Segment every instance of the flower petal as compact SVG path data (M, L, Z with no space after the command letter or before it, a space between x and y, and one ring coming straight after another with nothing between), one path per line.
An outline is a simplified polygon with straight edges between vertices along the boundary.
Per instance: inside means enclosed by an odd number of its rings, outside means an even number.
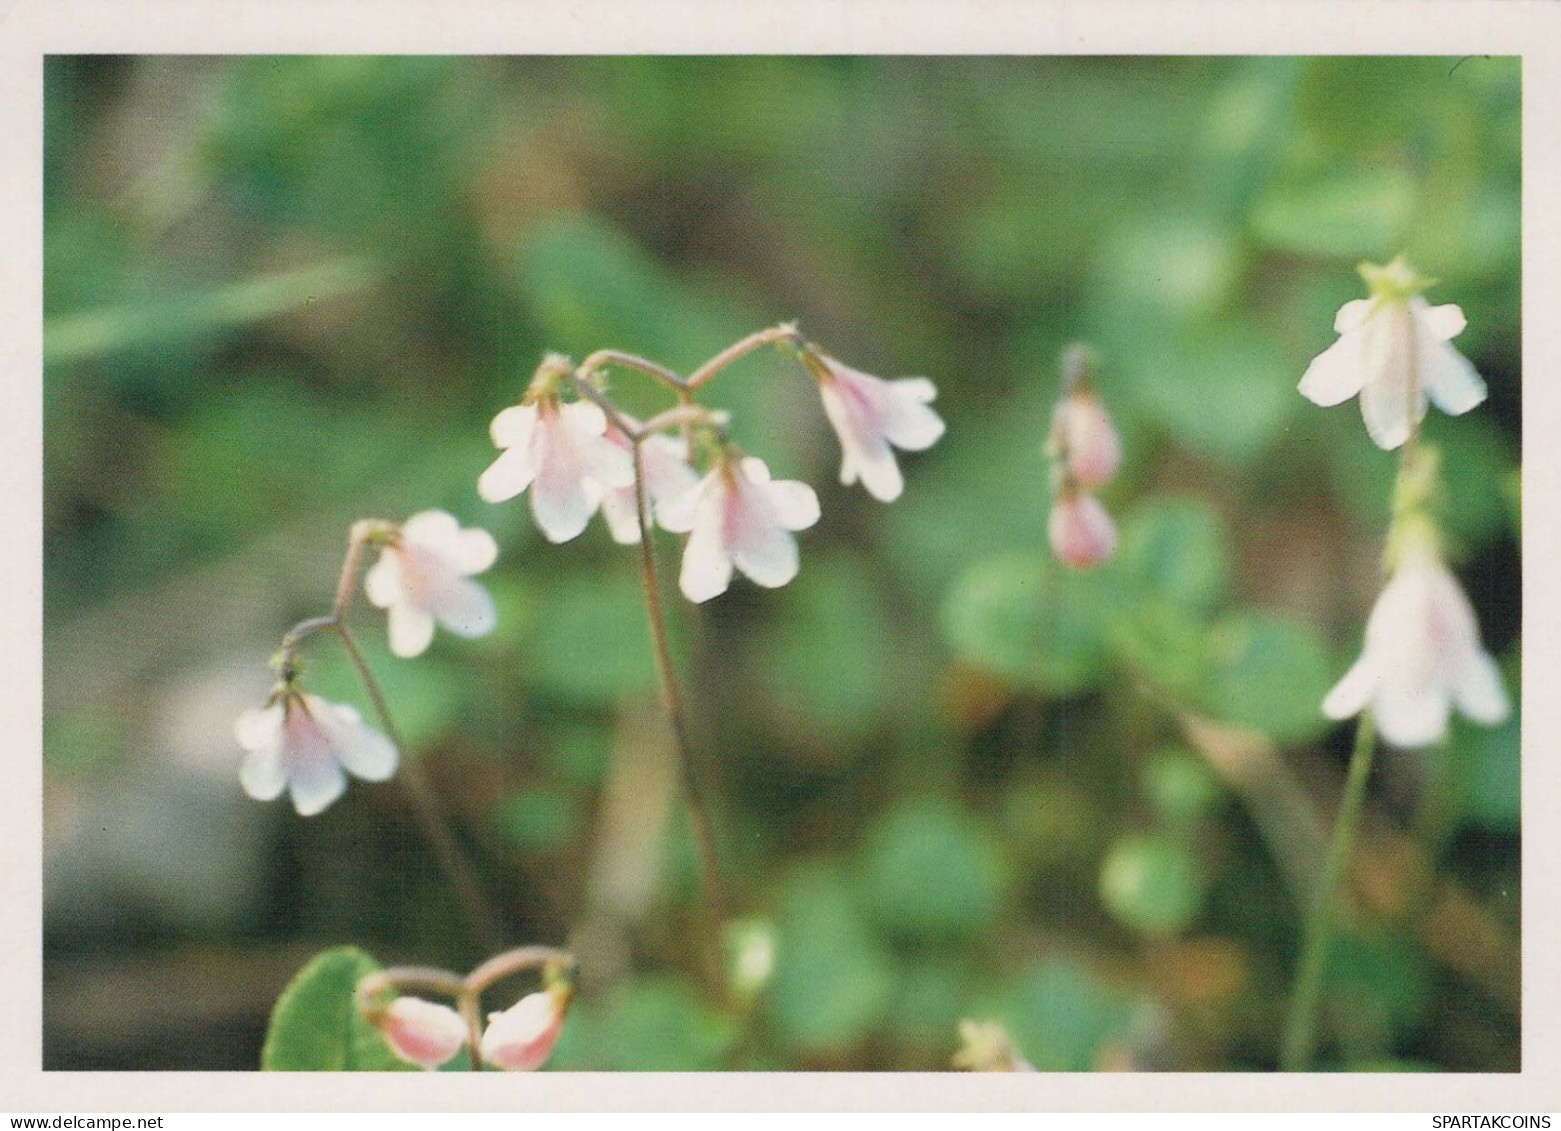
M455 578L440 593L438 603L433 612L439 623L455 634L469 638L481 637L492 631L496 624L496 610L491 596L483 586L469 578Z
M1413 308L1422 325L1438 340L1447 341L1461 333L1466 328L1467 322L1460 307L1455 304L1445 304L1433 307L1424 304L1423 300L1416 300Z
M562 469L554 470L546 466L532 488L531 501L533 517L549 542L560 543L571 540L583 532L600 502L603 488L595 482Z
M461 573L470 575L484 572L495 562L498 552L496 542L487 530L474 527L459 531L449 551L449 557Z
M326 704L319 717L322 725L332 741L336 755L343 767L357 777L370 781L383 781L394 775L398 761L398 754L395 746L388 737L363 723L355 710L344 705Z
M1407 441L1412 427L1410 413L1414 412L1417 421L1425 416L1426 395L1424 389L1418 389L1412 405L1408 374L1389 369L1373 374L1361 390L1361 410L1368 433L1377 446L1385 450L1394 450Z
M1337 312L1334 323L1334 331L1342 335L1346 334L1362 326L1372 312L1374 300L1369 298L1353 300L1345 303Z
M403 1060L432 1070L450 1061L465 1044L468 1036L466 1023L459 1013L449 1007L408 996L401 996L389 1004L377 1024L388 1045Z
M513 406L503 410L494 417L490 425L490 436L496 447L528 449L539 416L535 404Z
M640 542L640 530L634 489L617 488L606 492L602 498L601 509L613 540L620 545L630 545Z
M1418 686L1401 687L1390 681L1380 689L1375 701L1375 718L1378 729L1386 741L1396 746L1407 748L1421 747L1437 742L1446 735L1449 712L1447 696L1437 689Z
M1487 387L1471 363L1446 341L1439 340L1423 329L1418 340L1417 363L1418 376L1424 391L1440 410L1450 415L1460 415L1474 408L1486 399Z
M822 515L817 495L809 485L800 481L784 480L770 482L765 489L769 501L782 527L787 530L796 531L807 529L816 523Z
M274 703L263 708L245 710L235 719L234 734L239 746L247 750L259 750L275 746L279 740L284 716L284 709L281 703Z
M1345 335L1312 361L1298 385L1299 392L1313 403L1323 407L1330 407L1341 403L1361 392L1366 376L1363 336L1359 331Z
M907 378L885 383L880 405L883 416L882 434L893 445L904 450L917 451L927 449L942 436L946 429L945 421L926 403L935 398L936 392L931 381L925 378Z
M418 513L402 524L401 535L406 540L440 550L446 550L458 537L460 532L457 520L445 511L431 510Z
M295 809L300 816L313 816L328 808L345 790L346 778L340 765L335 759L323 757L300 760L289 768L289 789Z
M240 769L240 781L243 789L252 798L259 801L270 801L278 797L286 786L287 776L282 764L278 747L274 745L268 747L253 749L245 756Z
M434 617L425 609L403 601L389 606L388 635L392 653L400 658L410 658L422 654L431 643L435 625Z
M1341 720L1358 715L1369 703L1376 689L1377 679L1376 669L1369 654L1363 654L1328 693L1322 704L1322 712L1328 719Z
M503 502L520 494L533 482L536 473L535 464L529 447L510 447L479 476L477 488L480 497L490 503Z
M859 478L870 495L882 502L893 502L903 493L904 481L895 456L887 442L880 442L844 450L841 471L841 483L849 485ZM800 525L791 529L803 529Z
M684 551L680 575L680 588L689 601L700 603L725 592L729 586L733 568L733 562L721 540L726 490L717 483L709 482L699 492L699 507L691 522L692 531Z
M1456 706L1467 717L1482 724L1494 725L1504 722L1510 714L1510 705L1499 669L1489 654L1479 650L1468 659L1452 690Z
M364 573L364 591L372 605L382 608L389 608L406 599L405 589L398 553L395 549L385 549L375 563Z

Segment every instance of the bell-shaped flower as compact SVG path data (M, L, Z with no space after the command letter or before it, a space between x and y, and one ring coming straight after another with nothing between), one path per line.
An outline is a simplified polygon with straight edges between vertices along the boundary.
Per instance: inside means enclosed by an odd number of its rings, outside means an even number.
M380 558L364 575L365 590L372 604L388 610L389 640L393 654L402 657L419 656L431 642L436 622L457 635L476 638L493 630L496 612L490 595L469 576L486 570L495 560L498 548L489 533L479 528L461 529L453 516L441 511L427 511L411 517L383 547Z
M544 393L525 403L502 410L490 424L491 439L505 452L479 477L478 494L489 502L503 502L530 488L532 513L548 541L563 542L580 535L601 503L605 491L633 484L633 467L629 453L606 438L607 421L602 408L588 401L564 403L553 393Z
M1048 521L1049 540L1054 556L1065 565L1078 570L1092 569L1108 560L1115 551L1117 538L1115 525L1102 504L1090 493L1080 490L1063 490L1054 502Z
M659 520L661 507L692 492L699 485L700 477L688 463L688 449L683 440L658 434L643 439L641 450L648 501L652 509L652 519ZM602 511L614 541L621 544L636 544L641 538L635 487L632 482L627 486L607 489L602 500ZM607 439L632 455L632 442L622 431L609 423ZM626 420L633 427L639 422Z
M549 1057L560 1033L568 996L566 991L544 990L527 995L507 1011L492 1013L481 1041L481 1055L486 1062L502 1069L513 1071L532 1071L541 1067Z
M821 515L814 489L799 481L773 481L762 459L721 454L695 490L661 507L658 518L667 530L691 533L683 557L679 584L685 596L698 604L726 591L735 567L762 587L776 588L794 579L800 567L794 533L814 525Z
M1064 462L1068 474L1075 483L1085 488L1096 489L1105 485L1114 477L1121 464L1122 450L1120 439L1102 403L1092 392L1078 389L1061 399L1054 410L1052 429L1052 447Z
M300 816L311 816L324 810L344 792L347 772L368 781L384 781L394 774L399 756L393 743L384 735L366 725L353 707L330 702L287 686L264 708L245 711L235 722L235 738L247 752L240 771L241 785L250 796L263 802L274 799L287 789Z
M1311 362L1298 387L1303 396L1323 407L1337 405L1358 394L1367 431L1377 446L1391 451L1405 443L1431 403L1450 415L1461 415L1483 402L1487 387L1470 362L1448 342L1465 328L1466 320L1457 305L1429 306L1417 293L1425 284L1400 258L1383 268L1364 263L1360 269L1374 292L1371 298L1349 301L1338 312L1333 326L1340 339Z
M394 1053L402 1060L432 1070L452 1060L468 1040L467 1022L454 1009L411 996L402 996L397 998L374 1017L374 1023Z
M1496 725L1510 713L1508 698L1495 662L1482 647L1476 617L1465 593L1432 547L1419 543L1407 546L1368 618L1362 655L1324 699L1322 711L1332 719L1345 719L1372 707L1378 730L1386 741L1400 747L1422 747L1444 738L1452 707L1476 722Z
M888 381L856 370L822 354L813 355L820 364L812 367L818 379L823 406L842 446L841 484L850 485L860 479L867 491L879 501L892 502L903 492L903 478L890 445L910 452L927 449L945 433L945 423L929 405L936 397L935 385L923 376Z

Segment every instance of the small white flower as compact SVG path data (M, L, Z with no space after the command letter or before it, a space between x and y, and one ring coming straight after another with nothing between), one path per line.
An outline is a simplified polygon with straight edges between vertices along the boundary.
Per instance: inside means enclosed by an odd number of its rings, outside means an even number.
M415 997L403 996L395 999L375 1019L375 1024L394 1053L404 1061L432 1070L450 1061L464 1046L468 1037L467 1025L459 1013L447 1006L437 1004Z
M367 781L383 781L394 775L398 757L394 744L384 735L366 725L352 707L330 702L290 687L280 693L267 707L245 711L235 722L235 738L248 753L240 770L241 786L255 800L270 801L287 789L300 816L313 816L328 807L346 788L346 771Z
M541 1067L549 1057L561 1031L566 995L546 990L527 995L509 1010L493 1013L481 1041L481 1054L486 1062L502 1069L513 1071L532 1071Z
M903 478L890 445L912 452L927 449L943 435L946 425L930 405L937 395L932 381L920 376L889 381L856 370L828 356L815 355L822 365L815 368L825 412L840 440L843 456L839 480L848 486L860 479L870 495L885 503L895 500L903 491Z
M1322 709L1330 719L1345 719L1371 706L1383 739L1399 747L1419 747L1444 738L1452 706L1471 719L1491 726L1508 717L1509 703L1496 663L1482 647L1474 611L1459 584L1432 549L1418 544L1407 547L1398 567L1380 595L1367 622L1363 654L1325 698Z
M481 573L494 563L498 547L487 531L477 528L461 529L453 516L441 511L426 511L412 517L400 529L394 541L384 545L379 560L366 572L363 585L371 603L388 611L389 637L392 653L403 658L420 655L431 642L436 621L450 631L465 637L479 637L493 630L496 611L489 593L467 575Z
M1403 445L1432 402L1449 415L1461 415L1483 402L1487 387L1470 362L1448 342L1465 328L1466 321L1458 305L1430 306L1414 292L1425 285L1400 258L1384 268L1366 264L1360 269L1373 288L1373 297L1350 301L1339 310L1333 327L1341 338L1311 362L1299 385L1299 391L1316 404L1328 408L1359 394L1362 413L1369 435L1380 448L1391 450Z
M495 417L489 430L495 445L506 450L479 478L478 493L484 500L496 503L512 498L531 487L531 508L538 525L550 542L565 542L580 534L600 505L605 491L633 484L633 466L628 452L606 439L607 418L600 407L586 400L563 404L554 394L544 394L529 403L507 408Z
M1090 392L1075 391L1058 401L1053 416L1052 435L1053 447L1064 459L1068 473L1079 486L1091 489L1101 488L1115 476L1122 459L1121 441L1100 399Z
M1108 560L1115 551L1117 539L1116 528L1110 516L1098 499L1085 491L1072 491L1061 494L1054 503L1048 519L1048 535L1053 554L1059 561L1073 569L1084 570L1095 568Z
M662 507L693 491L699 484L699 476L689 464L686 444L680 439L658 434L647 438L640 444L648 499L653 509L652 517L658 521ZM614 541L621 544L636 544L641 539L635 488L631 482L628 486L611 488L604 493L602 511ZM632 454L632 442L621 430L609 424L606 439ZM633 428L638 422L625 420Z
M814 489L799 481L772 481L764 461L754 457L735 459L722 455L695 490L662 507L659 518L666 529L677 532L691 531L683 559L679 585L687 598L698 604L727 590L734 567L762 586L774 589L794 579L799 569L797 544L791 533L811 527L821 515Z

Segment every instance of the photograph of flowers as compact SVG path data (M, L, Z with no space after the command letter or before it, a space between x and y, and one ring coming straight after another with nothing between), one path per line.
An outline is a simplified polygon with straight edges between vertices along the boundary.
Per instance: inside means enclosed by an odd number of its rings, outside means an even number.
M1249 1072L1514 1073L1522 1067L1520 823L1521 61L1513 57L277 56L50 55L44 65L44 1070Z

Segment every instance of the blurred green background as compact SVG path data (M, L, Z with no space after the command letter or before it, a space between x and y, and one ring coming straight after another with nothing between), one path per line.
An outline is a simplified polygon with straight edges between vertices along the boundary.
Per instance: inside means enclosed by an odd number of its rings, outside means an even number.
M583 960L581 989L552 1068L934 1069L948 1066L960 1018L1000 1021L1039 1069L1270 1070L1300 930L1352 731L1325 723L1317 704L1356 652L1372 600L1394 459L1367 442L1355 404L1318 411L1294 391L1340 304L1363 293L1354 264L1404 252L1469 319L1457 343L1490 382L1490 400L1465 418L1427 421L1444 455L1456 563L1516 697L1518 626L1520 64L1512 58L54 58L46 66L45 483L45 1067L254 1068L270 1004L314 951L352 941L382 960L472 966L478 955L396 785L354 786L325 816L306 820L241 794L231 720L266 694L268 657L290 623L326 611L350 521L442 508L496 535L499 630L476 643L443 636L417 661L390 658L376 610L353 616L398 717L515 939L573 945ZM697 877L650 667L633 552L611 545L599 522L573 544L545 545L522 501L491 507L475 497L493 413L517 400L543 351L633 350L685 371L747 332L791 318L834 355L870 373L932 376L949 433L931 452L905 457L906 495L889 507L836 483L839 453L809 382L779 354L754 356L710 387L746 448L820 490L824 520L803 535L800 579L775 593L741 583L708 607L671 604L734 907L774 931L774 977L746 1016L711 1005L696 978ZM1458 725L1445 748L1380 756L1324 1019L1325 1067L1497 1071L1519 1068L1519 768L1517 715L1495 731ZM1099 388L1124 435L1128 466L1104 495L1124 534L1118 559L1094 576L1066 575L1047 560L1045 439L1063 345L1084 338L1104 356ZM322 640L310 649L313 690L364 705L349 670Z

